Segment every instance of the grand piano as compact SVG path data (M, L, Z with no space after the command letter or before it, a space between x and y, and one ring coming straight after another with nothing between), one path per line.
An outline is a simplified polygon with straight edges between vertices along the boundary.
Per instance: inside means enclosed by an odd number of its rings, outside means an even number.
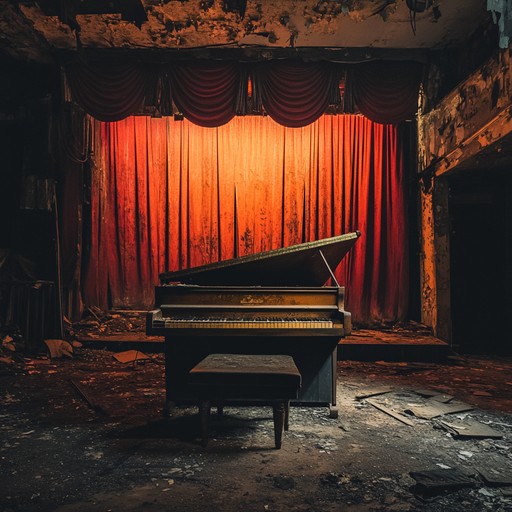
M197 398L188 383L188 372L206 356L213 353L250 354L283 354L292 356L302 376L302 385L297 402L306 405L336 405L336 350L339 339L351 333L351 314L344 309L344 288L338 285L333 271L361 235L358 231L352 233L178 271L161 273L159 286L155 287L155 309L147 313L146 332L150 335L165 336L166 413L175 405L188 405L196 403Z

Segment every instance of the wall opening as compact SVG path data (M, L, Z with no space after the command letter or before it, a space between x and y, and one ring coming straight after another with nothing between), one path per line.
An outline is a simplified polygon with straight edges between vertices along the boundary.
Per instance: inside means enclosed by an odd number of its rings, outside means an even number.
M479 170L465 172L450 178L451 254L451 297L453 340L454 347L462 353L508 355L512 354L512 338L508 318L511 305L510 290L512 282L512 268L510 264L512 253L512 173L500 170Z

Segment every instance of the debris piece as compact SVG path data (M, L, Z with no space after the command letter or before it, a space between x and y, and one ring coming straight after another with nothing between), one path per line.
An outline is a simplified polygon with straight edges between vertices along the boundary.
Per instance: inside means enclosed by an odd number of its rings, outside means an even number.
M430 498L446 491L452 491L463 488L476 486L476 482L473 478L467 475L457 468L452 468L448 469L436 469L436 470L409 472L410 476L417 482L413 489L415 494L422 498Z
M273 486L280 489L285 490L290 490L294 488L295 486L295 482L293 478L292 477L284 476L277 476L273 477Z
M437 395L440 393L437 391L431 390L424 388L415 388L410 391L412 391L420 396L429 398Z
M441 426L442 426L456 438L483 438L500 439L504 436L499 432L489 426L473 420L467 420L463 423L448 423L444 421L440 421Z
M503 473L493 469L489 468L475 468L482 477L486 484L493 486L512 486L512 473Z
M332 472L324 475L320 478L320 483L333 487L340 488L344 483L348 483L350 480L350 478L343 475Z
M90 312L93 317L99 322L101 322L101 321L98 315L94 310L98 311L100 315L102 312L100 309L93 306L87 308L88 312Z
M73 340L72 342L72 346L75 348L80 348L84 345L82 343L76 340Z
M60 339L45 339L44 342L48 347L50 356L52 359L62 357L64 356L69 357L73 357L73 346L68 342L64 340Z
M473 457L474 453L469 451L463 450L462 450L457 454L459 458L465 461Z
M2 342L2 348L9 351L14 352L16 351L16 349L13 338L9 336L5 336L5 337Z
M71 379L69 379L70 384L74 387L79 394L82 399L84 399L89 406L98 413L105 416L108 416L108 412L100 405L93 400L85 390L82 385L75 381Z
M358 394L354 397L358 400L380 395L388 393L394 390L390 387L378 387L376 388L371 388L366 390L361 393Z
M370 398L365 400L371 405L383 412L387 414L401 422L409 426L414 426L413 422L404 416L380 404Z
M429 397L429 401L434 401L442 403L446 403L451 402L454 398L454 396L445 394L436 394L436 395Z
M486 397L490 397L494 396L490 392L481 390L477 390L472 393L475 396Z
M116 360L122 363L126 363L144 360L150 359L150 357L140 351L131 349L133 350L129 350L112 355Z
M424 419L430 419L447 414L469 411L474 409L474 407L461 402L456 403L444 404L440 402L433 401L433 402L427 405L417 406L411 406L404 411L412 414L417 417Z

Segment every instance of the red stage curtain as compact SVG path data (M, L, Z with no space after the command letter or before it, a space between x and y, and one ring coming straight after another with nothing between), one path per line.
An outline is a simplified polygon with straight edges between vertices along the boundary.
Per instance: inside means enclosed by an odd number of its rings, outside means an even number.
M241 75L236 64L231 62L220 62L198 61L199 62L181 63L173 64L170 68L172 98L179 110L191 121L199 126L210 127L222 126L235 116L238 102L238 94Z
M155 107L163 114L171 114L173 101L186 118L198 125L206 127L218 127L228 122L236 114L244 114L249 103L253 100L254 111L260 112L262 107L277 122L288 127L302 127L318 119L330 105L340 105L339 82L345 66L326 62L301 62L284 60L259 63L238 64L233 62L211 61L176 62L160 66L140 63L104 62L85 65L76 64L67 66L67 75L72 97L88 113L100 121L115 121L123 119L130 115L143 113L145 107ZM348 70L348 81L346 89L347 105L351 105L353 99L362 113L375 122L396 124L413 116L417 109L418 93L421 65L415 62L389 62L378 61L350 66ZM247 75L253 77L253 98L248 98Z
M348 307L357 322L405 319L408 297L407 238L402 148L397 129L393 126L376 124L359 115L326 116L303 128L285 128L267 117L237 117L218 129L205 129L186 121L181 122L168 118L132 117L118 123L96 123L96 159L92 187L92 237L84 290L85 304L103 307L150 307L154 299L154 288L160 272L180 269L331 236L359 229L363 235L336 271L339 282L347 285Z
M73 99L88 113L96 119L104 121L115 121L123 119L142 110L145 97L155 82L155 75L149 67L138 64L111 62L100 62L92 64L75 64L67 66L67 76Z
M325 63L304 63L292 61L275 61L254 66L252 74L256 104L261 104L270 117L280 124L289 127L301 127L311 123L319 118L326 110L329 105L340 101L339 92L340 72L332 65Z
M398 123L406 119L412 119L418 108L418 93L421 77L422 67L420 63L411 61L373 61L356 65L350 68L347 75L346 91L348 96L352 97L360 112L373 121L385 124Z

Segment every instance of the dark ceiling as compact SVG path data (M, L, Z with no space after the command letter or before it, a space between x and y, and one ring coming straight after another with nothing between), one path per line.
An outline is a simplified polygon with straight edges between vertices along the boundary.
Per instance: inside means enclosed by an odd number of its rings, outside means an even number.
M94 51L120 50L159 51L197 50L203 48L265 48L271 51L279 49L329 48L337 50L338 57L353 60L372 57L372 52L400 55L407 51L421 51L453 47L461 44L490 17L485 0L344 0L328 1L306 0L145 0L58 0L18 1L0 0L0 52L26 60L50 61L57 53L76 52L77 48Z

